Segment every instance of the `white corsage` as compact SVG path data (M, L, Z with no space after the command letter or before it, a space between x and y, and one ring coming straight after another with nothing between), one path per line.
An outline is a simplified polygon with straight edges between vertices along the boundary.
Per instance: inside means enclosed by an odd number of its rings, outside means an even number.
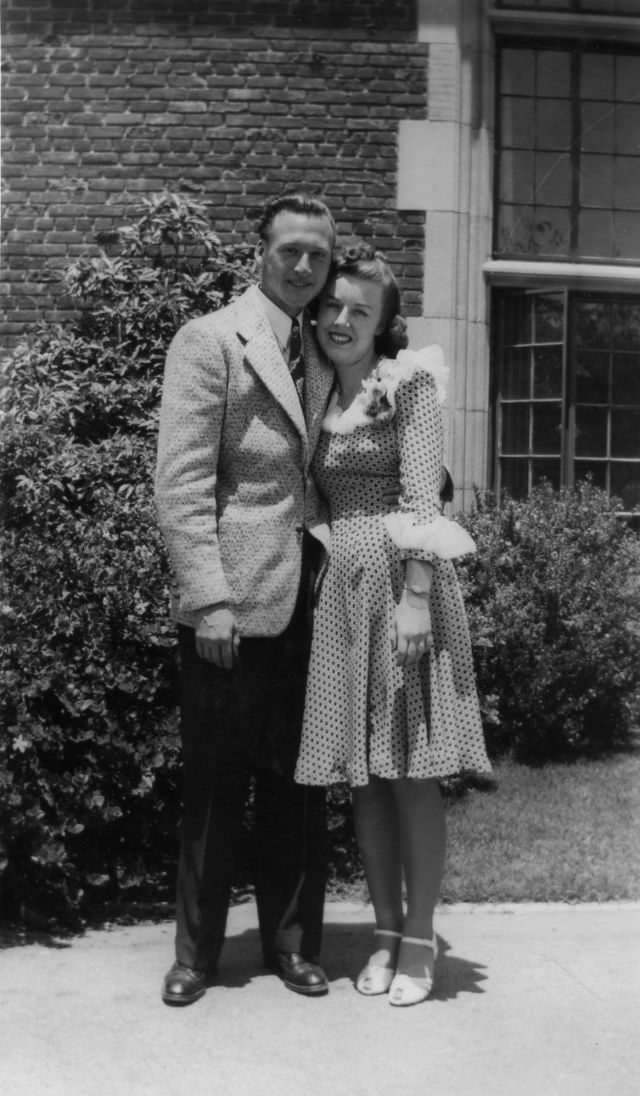
M404 551L418 550L433 554L440 559L452 559L476 552L475 542L463 527L441 515L436 516L432 521L426 524L415 524L415 515L406 512L396 511L383 516L383 522L388 532L397 547Z
M435 379L439 403L445 402L449 370L445 364L441 347L435 344L418 351L400 350L395 360L382 358L370 375L362 383L360 390L349 407L343 411L337 406L337 396L332 399L323 424L324 429L333 433L346 434L363 425L382 425L394 416L396 408L396 392L401 382L410 379L418 371L423 370L431 374Z

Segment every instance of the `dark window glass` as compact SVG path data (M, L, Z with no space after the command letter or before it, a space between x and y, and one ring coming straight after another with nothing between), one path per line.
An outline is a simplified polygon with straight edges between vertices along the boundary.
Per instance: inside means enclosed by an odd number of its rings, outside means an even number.
M615 97L615 73L614 56L610 54L587 53L583 58L581 67L579 88L581 98L595 100L613 101Z
M499 256L527 256L540 259L580 259L613 262L640 262L640 53L576 42L572 48L528 45L522 50L511 44L500 51L496 182L495 253Z
M601 154L613 152L615 147L615 114L611 104L607 103L583 100L581 104L581 121L580 138L582 152L593 152Z
M509 454L529 454L529 432L530 410L528 405L514 404L505 404L503 408L502 433L502 451Z
M560 50L554 51L537 51L536 58L537 62L536 83L536 89L539 97L560 97L566 99L570 98L571 92L570 74L571 70L571 53Z
M515 49L504 48L503 53L503 75L502 86L503 94L512 96L517 95L530 95L534 86L535 72L535 51L528 49Z
M576 460L575 465L575 478L576 482L589 478L596 486L607 491L607 465L605 461L596 461Z
M609 259L614 257L615 248L614 243L614 219L612 210L584 210L580 213L579 222L579 232L582 243L583 258L596 258L600 257Z
M640 209L640 156L633 156L621 157L614 157L612 175L613 207L619 209L636 210ZM637 145L640 152L640 134Z
M518 254L537 255L541 257L562 255L568 246L569 234L569 210L551 207L529 207L522 205L505 205L501 207L499 219L499 237L505 250Z
M637 154L640 149L640 104L623 103L617 106L615 112L615 151L621 155Z
M533 394L536 399L562 398L562 346L558 347L550 347L536 348L534 352L534 373Z
M505 352L502 382L502 398L507 399L521 399L530 397L530 350L526 349L514 349Z
M533 313L535 336L536 342L558 342L562 343L564 327L564 302L561 294L550 294L538 293L533 298Z
M495 0L495 6L499 9L518 9L526 11L530 10L556 12L579 12L592 14L615 15L636 15L638 11L638 0Z
M532 405L533 419L533 429L532 448L534 453L549 454L560 454L561 448L561 405L554 403L549 404L541 403Z
M577 406L576 411L576 436L575 451L577 457L590 456L607 457L607 409L603 407L593 407Z
M535 157L535 196L538 203L569 206L571 194L571 166L568 154L546 153L538 152Z
M532 461L532 485L536 485L544 481L548 481L555 490L559 489L561 485L561 472L559 460L546 460L536 459Z
M612 423L612 433L611 454L615 457L624 457L639 456L640 440L640 409L624 410L616 407L611 411Z
M640 505L640 461L630 463L613 463L611 470L611 477L610 492L622 500L624 508L628 510Z
M524 460L510 459L503 459L501 462L501 486L505 490L513 497L517 499L523 499L529 494L529 466L528 461Z
M588 300L584 301L577 299L573 312L575 320L575 339L577 347L591 350L599 348L609 348L611 339L611 307L607 304Z
M640 406L640 355L626 354L615 354L613 358L612 381L612 391L611 398L613 403L636 403Z
M636 305L623 302L617 302L612 305L610 312L611 320L611 338L616 350L638 350L640 346L640 310Z
M614 242L613 253L615 257L631 259L640 253L640 215L636 213L616 211L613 215L614 232Z
M503 338L505 346L509 347L529 343L532 336L532 312L526 294L509 294L505 299L505 306L501 311L501 323L504 331Z
M499 183L501 202L513 202L517 201L521 203L533 202L535 183L535 161L533 152L521 152L505 151L502 160L502 170Z
M638 84L639 80L638 69L638 60L637 56L631 56L622 54L617 56L616 73L616 89L615 96L618 101L630 101L638 103Z
M612 197L614 189L614 158L597 155L585 155L581 158L580 187L581 206L588 207L593 206L601 208L609 203Z
M619 296L568 291L496 290L496 343L498 440L496 457L497 487L522 498L543 477L557 487L590 476L596 484L623 499L625 507L631 508L640 497L640 296Z
M502 107L501 127L502 143L505 148L532 148L532 137L535 133L534 125L535 113L534 115L535 100L529 97L510 97L503 100Z
M550 150L569 150L571 137L571 104L566 100L559 100L538 98L536 109L536 148Z
M609 354L597 351L581 351L576 355L575 364L576 390L576 401L583 404L604 403L608 401L609 385Z

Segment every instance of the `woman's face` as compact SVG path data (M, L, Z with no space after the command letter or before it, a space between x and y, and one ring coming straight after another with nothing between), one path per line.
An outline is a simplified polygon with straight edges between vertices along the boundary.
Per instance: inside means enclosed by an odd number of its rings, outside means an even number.
M347 275L340 275L329 283L321 298L317 315L317 337L323 350L335 365L367 367L375 363L374 337L382 330L384 288L381 283Z

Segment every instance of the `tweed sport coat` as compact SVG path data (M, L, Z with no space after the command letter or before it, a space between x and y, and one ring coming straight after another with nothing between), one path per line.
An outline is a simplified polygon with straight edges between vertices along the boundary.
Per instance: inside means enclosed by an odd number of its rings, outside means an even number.
M318 520L317 496L308 472L333 379L333 371L321 356L307 318L302 333L305 364L305 413L275 336L261 306L256 287L252 287L226 308L188 322L175 335L167 354L160 419L155 497L159 520L176 581L173 616L182 623L193 624L193 610L225 600L236 615L241 636L279 635L287 625L294 609L300 577L303 527Z

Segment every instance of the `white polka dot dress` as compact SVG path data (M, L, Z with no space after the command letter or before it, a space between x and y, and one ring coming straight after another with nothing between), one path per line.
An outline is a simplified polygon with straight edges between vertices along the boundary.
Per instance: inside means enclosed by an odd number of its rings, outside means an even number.
M384 361L349 409L342 413L334 403L326 416L313 464L314 476L330 507L331 549L316 608L301 746L295 778L302 784L323 785L346 781L353 786L366 785L371 774L387 779L443 777L466 771L490 772L481 725L466 616L451 557L473 549L473 544L463 529L441 516L438 492L442 461L442 425L436 383L427 352L405 352L394 362ZM431 599L434 648L415 665L404 668L396 665L392 644L394 610L403 586L404 558L425 558L434 564ZM381 496L399 480L401 484L400 512L389 517Z

